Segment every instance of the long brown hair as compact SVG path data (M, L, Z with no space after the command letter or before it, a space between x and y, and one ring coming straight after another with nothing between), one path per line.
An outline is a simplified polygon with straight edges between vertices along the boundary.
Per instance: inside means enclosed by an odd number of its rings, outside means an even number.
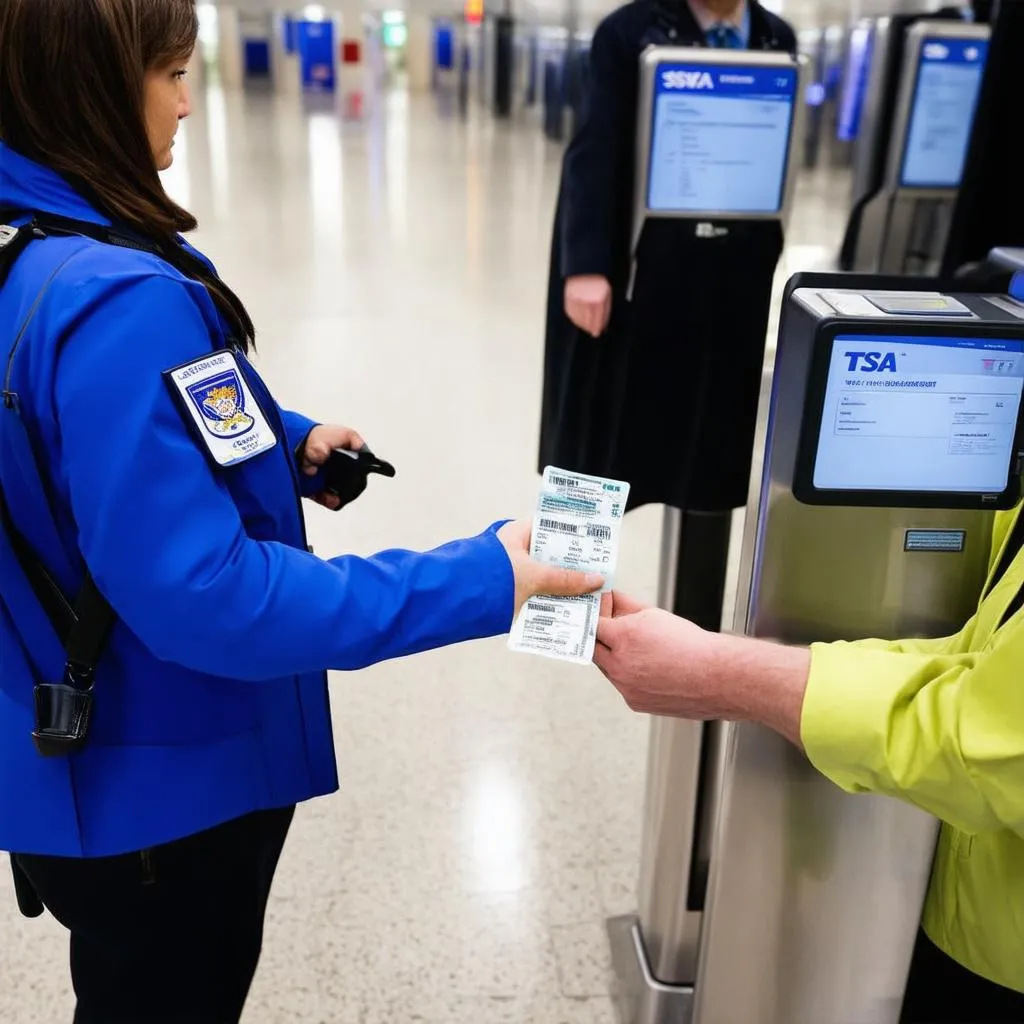
M196 228L196 218L166 195L146 132L144 88L145 72L188 60L197 41L198 23L193 0L0 0L0 138L18 153L55 171L110 219L129 226L166 248L177 248L173 235ZM189 264L186 272L203 282L246 346L253 339L253 325L243 305L226 286L202 267Z

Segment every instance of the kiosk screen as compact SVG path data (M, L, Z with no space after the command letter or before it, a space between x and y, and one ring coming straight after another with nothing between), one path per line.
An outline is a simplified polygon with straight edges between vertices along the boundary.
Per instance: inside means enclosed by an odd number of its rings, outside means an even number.
M648 209L655 213L725 213L776 214L782 209L791 130L798 85L797 68L757 66L667 63L656 66L647 197Z
M815 490L938 492L969 494L1001 493L1007 489L1024 383L1024 340L942 337L839 336L833 340L813 474Z
M958 188L961 180L989 44L984 40L926 38L922 41L900 178L900 186L908 188Z

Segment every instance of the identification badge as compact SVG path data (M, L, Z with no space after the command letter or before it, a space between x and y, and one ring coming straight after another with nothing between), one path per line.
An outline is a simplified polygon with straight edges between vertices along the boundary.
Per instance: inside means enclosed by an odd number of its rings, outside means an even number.
M164 373L179 404L191 421L214 461L222 467L229 467L248 460L274 447L278 441L239 367L236 354L229 350L220 350Z
M624 482L568 472L549 466L545 471L533 525L531 555L537 561L578 571L599 573L605 580L604 590L611 591L617 564L621 526L630 487ZM581 663L592 662L602 595L597 593L576 598L535 597L524 605L511 631L509 645L512 650Z

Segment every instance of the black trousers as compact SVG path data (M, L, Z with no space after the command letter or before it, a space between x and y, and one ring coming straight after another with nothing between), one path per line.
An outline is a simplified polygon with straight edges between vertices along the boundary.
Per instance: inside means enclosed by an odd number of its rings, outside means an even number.
M967 970L936 947L922 931L918 937L900 1024L1021 1024L1024 1020L1024 995L992 983Z
M236 1024L241 1015L260 956L266 907L277 864L294 814L294 807L252 814L198 834L150 850L107 858L79 859L17 854L15 861L48 911L70 931L70 967L77 1003L73 1024Z

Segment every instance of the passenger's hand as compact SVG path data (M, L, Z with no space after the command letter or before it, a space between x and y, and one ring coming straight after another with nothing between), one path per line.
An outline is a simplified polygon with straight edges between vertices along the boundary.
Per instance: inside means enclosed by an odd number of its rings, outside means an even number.
M496 535L505 547L513 567L515 579L515 616L529 598L537 595L566 597L583 595L599 590L604 584L603 576L593 574L585 574L543 564L532 559L530 555L531 524L523 520L504 524Z
M313 477L326 462L334 449L345 449L355 451L363 447L365 442L359 434L350 428L338 425L322 424L313 428L306 440L302 454L301 469L304 474ZM340 499L335 495L321 492L312 496L313 500L331 510L337 510L340 506Z
M721 717L713 673L703 670L714 637L690 622L661 609L646 606L618 592L604 596L597 634L594 662L619 691L631 709L642 713L700 719Z
M703 630L688 621L659 609L646 607L621 594L603 595L594 661L634 711L697 721L709 720L752 721L771 728L802 750L801 719L811 664L811 649Z
M579 275L566 278L564 293L564 306L566 315L575 326L596 338L603 334L609 322L612 304L612 288L608 279L600 275Z

